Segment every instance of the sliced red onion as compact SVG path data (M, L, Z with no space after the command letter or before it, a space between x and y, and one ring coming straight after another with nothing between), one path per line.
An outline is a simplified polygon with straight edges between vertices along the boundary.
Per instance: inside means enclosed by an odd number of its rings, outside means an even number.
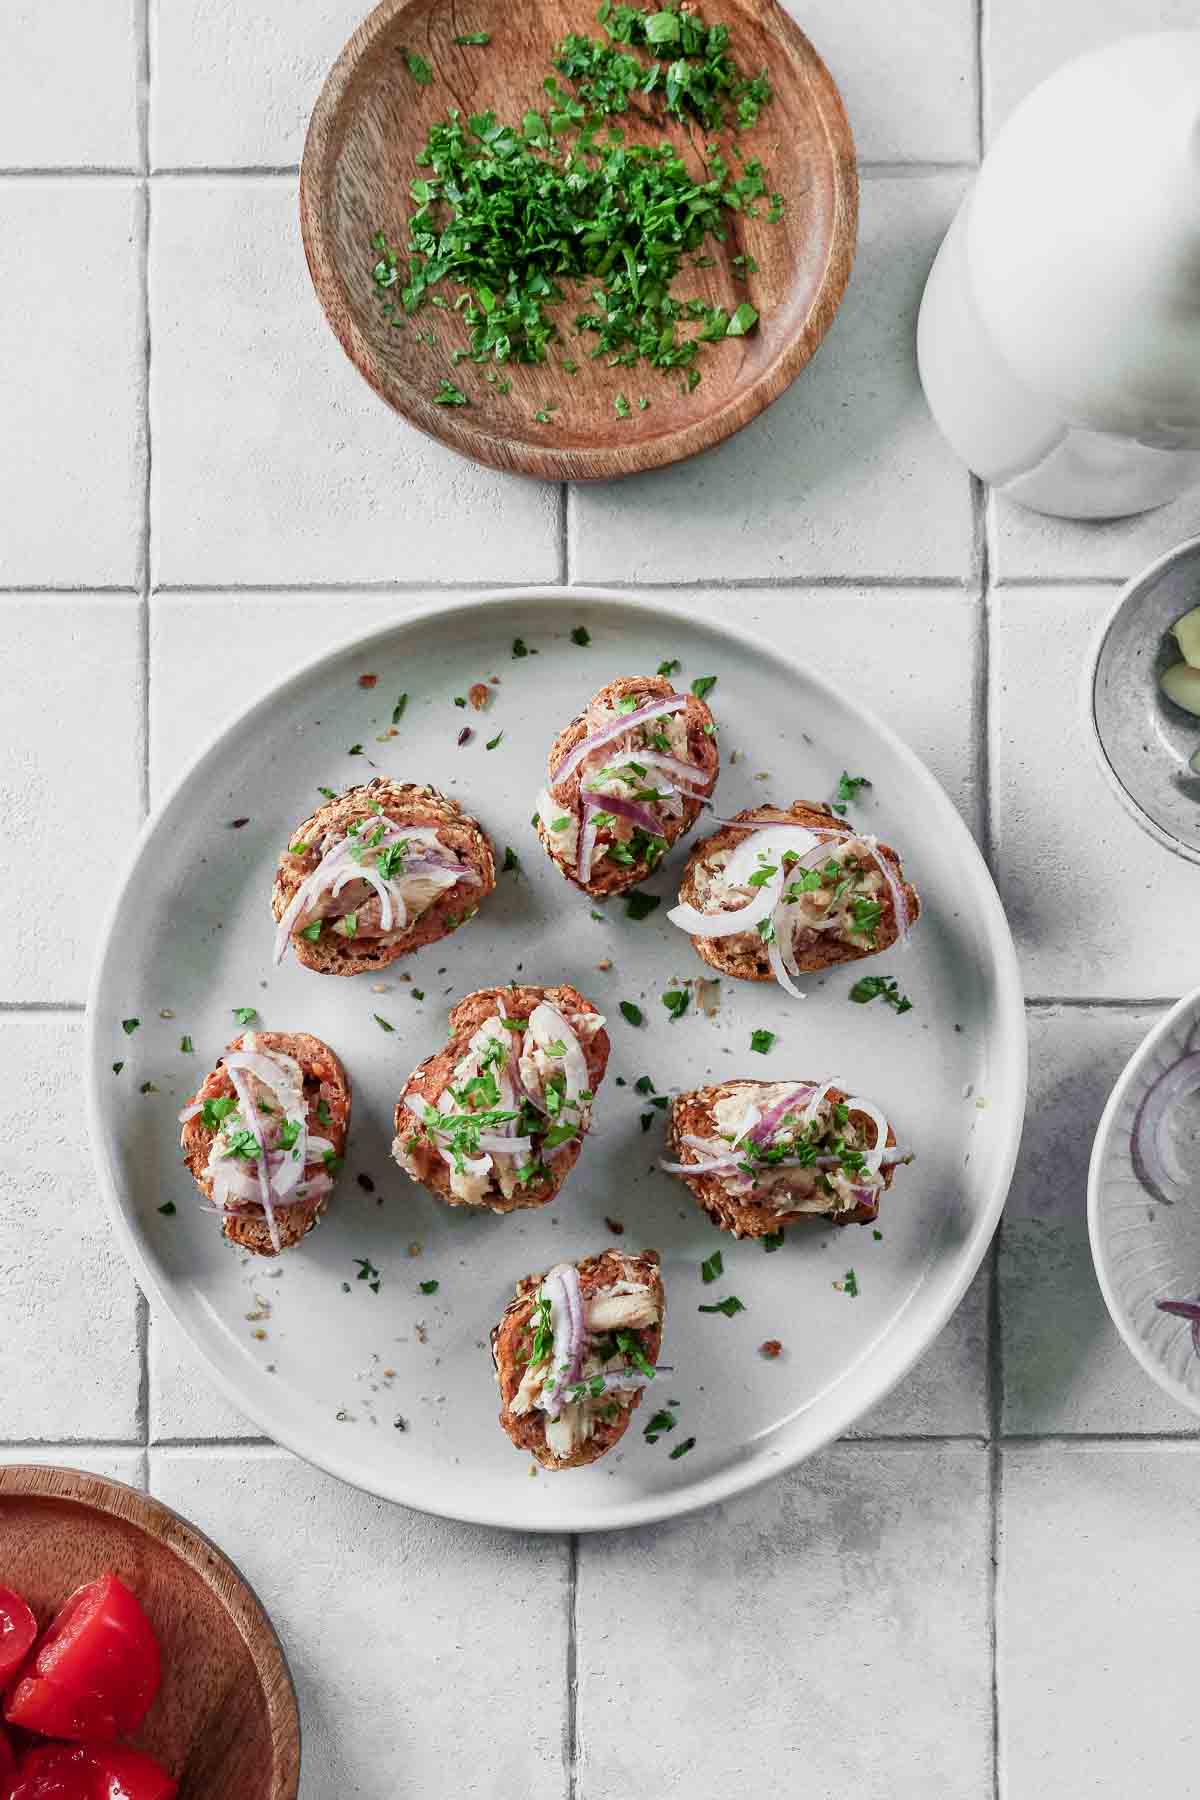
M687 696L674 694L665 699L648 704L620 716L609 725L586 737L567 756L552 775L552 786L558 786L567 780L592 752L624 736L639 725L685 708L687 704Z
M645 751L639 748L636 752L630 752L631 758L641 765L659 770L671 776L681 789L691 797L700 798L710 793L715 778L697 766L658 751Z
M589 1090L590 1084L587 1065L577 1034L559 1009L542 1000L534 1009L530 1017L528 1034L543 1054L547 1054L546 1045L540 1041L539 1034L546 1034L548 1042L562 1042L564 1049L561 1059L565 1081L564 1103L577 1107L581 1093Z
M821 1105L830 1092L841 1087L840 1081L836 1079L830 1079L825 1082L815 1089L805 1109L801 1122L801 1128L806 1129L813 1123Z
M812 1083L805 1083L798 1086L770 1108L751 1129L749 1136L759 1147L768 1146L780 1122L801 1101L808 1101L815 1091ZM810 1113L806 1111L802 1119L802 1124L809 1123Z
M272 1247L278 1255L281 1249L281 1240L272 1205L271 1187L266 1164L265 1134L254 1101L250 1082L241 1069L229 1069L230 1078L239 1102L239 1109L259 1148L259 1155L256 1164L260 1203L267 1221Z
M804 1000L807 995L795 985L785 965L779 942L778 926L776 923L775 936L768 944L768 961L775 980L793 999Z
M1192 1184L1187 1172L1178 1161L1166 1128L1171 1109L1200 1089L1200 1051L1189 1051L1172 1063L1149 1088L1137 1108L1131 1135L1131 1154L1135 1173L1144 1187L1160 1202L1171 1206L1176 1198L1186 1198Z
M644 804L631 801L616 796L587 794L583 796L584 804L602 812L610 812L652 835L660 835L660 819Z
M845 1103L851 1111L858 1111L864 1114L876 1125L876 1136L874 1144L864 1152L864 1166L872 1174L878 1174L886 1146L889 1128L887 1121L881 1112L870 1102L858 1097L852 1097Z
M550 1418L558 1418L564 1405L563 1389L578 1381L586 1336L584 1309L577 1271L572 1264L561 1264L551 1270L542 1284L539 1294L550 1299L554 1342L553 1347L551 1372L539 1396L539 1403Z
M478 1140L478 1148L490 1155L521 1155L527 1157L532 1154L533 1146L532 1139L528 1137L505 1136L498 1133L481 1133Z
M850 828L832 824L813 827L805 826L794 820L773 818L758 813L746 818L722 818L715 816L711 822L719 827L750 831L768 829L776 831L803 832L808 838L819 837L822 841L855 836Z
M1181 1301L1159 1300L1155 1302L1156 1308L1165 1313L1191 1321L1191 1335L1194 1352L1200 1356L1200 1301Z
M667 913L668 921L692 936L715 939L741 934L754 929L759 922L770 917L778 901L784 878L782 867L760 888L754 898L736 911L707 914L690 904L682 901Z
M631 1367L620 1370L606 1372L603 1376L603 1393L613 1393L625 1390L638 1390L647 1388L655 1376L649 1376ZM592 1382L597 1378L582 1377L580 1383L587 1391L579 1396L580 1400L591 1397ZM662 1366L655 1373L672 1373L670 1368ZM593 1396L599 1398L600 1394Z
M892 900L896 923L897 942L903 947L907 945L907 936L911 922L908 904L903 885L894 875L889 859L883 855L876 842L869 840L863 840L868 853L883 874Z
M585 883L590 879L591 869L597 834L597 828L594 815L597 808L588 806L585 802L583 809L583 821L579 834L577 854L577 873L581 882Z
M337 874L329 888L330 896L335 899L346 886L356 881L361 881L375 890L380 900L380 926L383 932L392 931L396 910L400 916L395 922L396 928L403 930L407 924L407 908L389 883L380 876L375 869L365 864L351 863Z

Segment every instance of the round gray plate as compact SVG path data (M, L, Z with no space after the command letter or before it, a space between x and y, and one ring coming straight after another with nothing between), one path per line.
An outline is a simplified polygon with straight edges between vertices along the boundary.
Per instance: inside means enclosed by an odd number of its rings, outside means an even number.
M899 1378L947 1320L979 1264L1003 1205L1019 1140L1025 1097L1025 1026L1013 945L990 877L955 809L917 758L843 691L742 631L700 623L681 605L576 590L475 596L431 604L322 658L255 705L202 754L147 826L105 933L89 1007L88 1090L94 1154L121 1240L154 1303L169 1310L234 1402L276 1439L361 1488L438 1513L522 1528L596 1529L673 1515L740 1490L794 1463L846 1428ZM810 980L803 1004L773 986L722 981L717 1014L670 1021L660 995L679 980L710 974L665 916L686 847L647 885L668 902L640 923L618 901L600 910L560 878L540 851L529 821L551 737L607 680L679 657L681 684L710 673L725 762L718 807L832 794L844 767L874 780L855 821L899 846L926 906L909 951ZM446 1011L465 991L514 977L577 984L607 1015L614 1049L585 1155L554 1206L503 1218L448 1209L406 1179L388 1158L394 1102L409 1071L446 1040ZM464 802L521 861L467 928L372 980L318 977L289 960L274 970L269 895L277 854L319 793L368 778L374 767L403 779L430 780ZM778 1254L716 1233L682 1186L658 1171L662 1112L643 1134L635 1080L646 1073L660 1092L732 1076L837 1076L881 1104L918 1162L899 1171L878 1228L793 1230ZM680 1420L674 1435L646 1443L647 1402L618 1450L591 1469L535 1478L500 1430L487 1338L518 1277L616 1242L661 1250L668 1298L663 1393ZM275 1265L230 1250L180 1164L175 1112L236 1029L232 1008L256 1005L264 1028L313 1030L345 1058L356 1092L348 1161L324 1225ZM853 979L873 967L900 979L913 1011L847 1004ZM455 708L452 698L495 673L502 682L485 716ZM736 1293L747 1310L730 1319L697 1306ZM719 1247L726 1274L706 1289L699 1264ZM752 1027L779 1034L769 1057L749 1052ZM403 691L409 696L398 737L378 742ZM642 1006L646 1024L634 1029L617 1010L622 998ZM359 1258L381 1271L379 1292L358 1277ZM756 1351L770 1337L786 1347L773 1363ZM858 1298L833 1286L853 1266ZM694 1435L695 1449L673 1461L670 1448ZM586 650L569 639L579 624L592 634ZM144 1023L127 1039L119 1021L133 1015ZM538 654L512 658L517 635Z

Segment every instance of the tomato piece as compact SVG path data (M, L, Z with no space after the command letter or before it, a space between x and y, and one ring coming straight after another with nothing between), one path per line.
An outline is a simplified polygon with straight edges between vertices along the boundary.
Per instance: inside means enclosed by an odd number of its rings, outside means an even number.
M37 1623L33 1613L21 1596L11 1589L0 1587L0 1684L6 1682L18 1669L32 1647L37 1634Z
M164 1768L148 1755L125 1746L111 1745L94 1745L89 1747L98 1776L93 1792L94 1800L174 1800L178 1790L177 1784Z
M0 1724L0 1800L7 1800L5 1783L15 1774L17 1767L16 1757L4 1728Z
M10 1692L4 1714L9 1723L59 1738L107 1740L137 1730L158 1690L161 1674L159 1647L152 1628L134 1594L113 1574L109 1573L77 1590L58 1612L38 1643L25 1671Z
M96 1772L90 1752L82 1745L49 1745L32 1750L22 1761L20 1773L6 1792L6 1800L94 1800Z

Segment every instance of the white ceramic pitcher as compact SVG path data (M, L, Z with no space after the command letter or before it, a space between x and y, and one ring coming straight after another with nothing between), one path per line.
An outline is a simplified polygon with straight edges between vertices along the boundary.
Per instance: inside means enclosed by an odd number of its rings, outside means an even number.
M1200 29L1128 38L1067 65L1029 95L1000 131L939 252L925 289L918 329L919 366L928 402L947 439L973 472L1037 511L1075 518L1115 517L1159 506L1200 481Z

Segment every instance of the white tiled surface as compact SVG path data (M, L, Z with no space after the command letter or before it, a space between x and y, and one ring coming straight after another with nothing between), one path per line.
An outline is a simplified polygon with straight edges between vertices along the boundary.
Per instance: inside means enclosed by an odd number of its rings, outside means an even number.
M919 0L883 11L869 0L788 0L842 83L867 171L859 265L828 343L788 396L734 442L681 470L571 493L475 470L401 427L354 376L316 312L298 243L293 168L316 84L366 0L115 0L36 7L19 0L0 16L0 671L0 857L8 903L0 962L0 1441L4 1460L67 1460L151 1487L224 1543L265 1597L290 1650L305 1716L304 1800L447 1792L494 1800L786 1794L968 1800L1164 1800L1195 1788L1188 1529L1200 1484L1195 1422L1163 1402L1117 1342L1090 1275L1083 1210L1088 1146L1111 1079L1166 1001L1195 981L1195 883L1117 811L1075 726L1079 659L1117 581L1200 525L1197 502L1104 528L1043 521L977 495L929 423L915 377L911 332L923 275L977 153L981 107L990 130L1032 83L1077 49L1140 29L1195 22L1183 0ZM1028 1135L996 1253L921 1366L846 1441L774 1485L700 1518L619 1538L520 1541L381 1507L262 1444L138 1297L97 1207L73 1073L96 917L143 812L235 709L336 639L403 612L423 585L559 579L579 581L663 584L839 670L931 762L990 856L1017 937L1031 999L1032 1083ZM237 641L236 679L215 679L214 647Z

